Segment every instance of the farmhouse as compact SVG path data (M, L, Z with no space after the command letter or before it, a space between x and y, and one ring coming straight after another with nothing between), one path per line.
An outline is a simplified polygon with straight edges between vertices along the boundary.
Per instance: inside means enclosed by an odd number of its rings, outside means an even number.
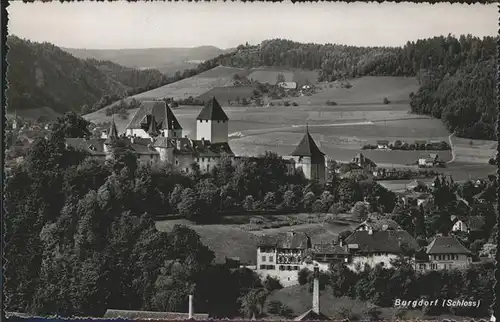
M423 258L416 260L415 265L416 265L415 269L420 271L429 270L464 268L473 262L472 261L471 252L457 240L455 236L451 235L449 236L438 235L434 239L427 247L426 251Z
M433 153L426 157L419 158L418 162L418 166L422 168L428 167L432 167L440 163L438 154Z
M276 85L286 90L293 90L297 89L297 83L295 82L281 82Z
M292 157L295 162L296 168L301 168L306 178L310 180L317 180L320 184L324 184L326 181L326 166L325 155L318 147L311 136L306 125L306 132L296 148L291 154Z
M81 138L72 138L66 139L66 144L80 150L84 150L97 159L104 160L112 156L112 146L117 144L128 148L136 154L141 163L154 164L159 162L170 163L182 171L188 173L192 171L192 163L198 163L201 172L208 172L217 164L219 159L224 155L235 156L228 143L228 118L215 98L212 98L201 111L197 118L197 140L192 140L186 136L182 137L182 128L168 105L161 101L148 101L142 102L140 107L127 127L124 137L119 135L113 120L107 134L98 139L89 140Z
M377 140L377 148L380 149L389 149L389 141L387 140Z
M392 267L391 261L401 256L407 250L416 250L418 246L416 241L407 231L400 229L393 230L383 225L382 230L375 230L368 226L368 230L360 230L354 231L351 235L346 238L345 242L351 255L351 260L347 267L355 271L364 269L366 265L373 267L379 264L385 267Z
M279 279L282 283L292 285L297 283L297 274L304 262L306 251L312 247L311 240L307 234L300 232L295 232L292 231L272 236L264 235L259 241L257 247L257 273L263 277L268 276L272 276Z

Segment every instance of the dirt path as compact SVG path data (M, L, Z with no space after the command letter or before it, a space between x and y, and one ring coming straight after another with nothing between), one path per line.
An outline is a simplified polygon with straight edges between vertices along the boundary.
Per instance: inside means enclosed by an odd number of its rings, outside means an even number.
M455 153L452 140L453 134L454 133L450 134L448 138L450 146L452 156L451 160L446 163L450 164L453 163L455 159Z

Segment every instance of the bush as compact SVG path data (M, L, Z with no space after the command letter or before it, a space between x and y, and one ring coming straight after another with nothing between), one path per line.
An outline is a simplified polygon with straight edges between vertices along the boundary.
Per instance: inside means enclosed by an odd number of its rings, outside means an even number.
M294 102L292 102L292 106L298 106L298 103Z
M298 281L300 285L304 285L308 283L309 279L309 277L312 273L309 269L305 268L302 268L298 273Z
M269 276L267 276L263 284L267 291L268 290L269 292L273 292L271 291L282 289L283 287L279 280L276 278Z
M334 106L338 105L337 102L328 100L326 102L327 107L328 106Z
M384 97L383 102L384 104L388 104L391 102L386 98L388 97Z

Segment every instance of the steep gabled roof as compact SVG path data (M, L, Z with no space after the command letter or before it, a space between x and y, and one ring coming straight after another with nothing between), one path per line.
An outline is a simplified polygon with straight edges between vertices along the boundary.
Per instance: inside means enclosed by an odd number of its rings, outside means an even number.
M108 131L108 137L111 138L117 138L118 136L118 131L113 117L109 130Z
M471 252L457 240L455 236L436 236L432 242L427 246L427 254L470 254Z
M208 120L227 121L230 120L218 102L215 98L216 97L212 97L198 115L197 120Z
M306 156L313 157L324 156L324 154L318 147L311 136L306 126L306 132L304 136L299 143L295 149L291 154L293 156Z
M311 242L310 238L306 233L300 232L287 232L274 235L263 235L258 242L258 246L264 246L280 248L285 249L307 249L311 247Z
M373 231L371 236L368 231L356 231L346 238L345 243L349 245L352 244L357 244L357 249L353 249L363 253L371 253L376 252L397 254L403 252L402 245L404 244L411 249L417 249L418 245L415 239L405 230L385 230L381 231Z
M177 130L182 129L177 119L172 111L168 105L163 101L142 101L140 107L127 127L127 129L144 129L145 126L147 130L150 124L151 116L153 116L157 123L157 125L160 129Z

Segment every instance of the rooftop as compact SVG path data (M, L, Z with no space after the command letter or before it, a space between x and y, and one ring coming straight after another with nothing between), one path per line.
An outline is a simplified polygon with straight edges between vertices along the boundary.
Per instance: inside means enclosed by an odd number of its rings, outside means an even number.
M417 249L418 245L415 239L405 230L384 230L380 231L374 231L370 235L368 231L356 231L346 238L345 243L349 245L356 244L357 246L356 250L363 253L371 253L376 252L397 254L402 252L404 243L409 249Z
M310 134L308 130L308 127L306 127L306 132L301 140L295 149L291 154L293 156L298 156L319 157L324 156L324 153L319 149L314 140Z
M143 129L147 130L150 126L150 123L153 115L157 123L156 124L158 128L163 129L174 130L178 130L182 129L178 121L169 106L163 101L143 101L140 106L138 110L129 124L126 128L129 129Z
M215 98L216 97L212 97L198 115L197 120L208 120L227 121L230 120L218 102Z
M436 236L432 242L427 246L426 254L468 254L472 253L455 238L457 237L450 235L452 236Z
M274 235L263 235L260 239L258 243L258 247L263 247L267 246L270 247L274 247L284 249L306 249L311 247L311 240L309 236L305 233L301 232L287 232Z

